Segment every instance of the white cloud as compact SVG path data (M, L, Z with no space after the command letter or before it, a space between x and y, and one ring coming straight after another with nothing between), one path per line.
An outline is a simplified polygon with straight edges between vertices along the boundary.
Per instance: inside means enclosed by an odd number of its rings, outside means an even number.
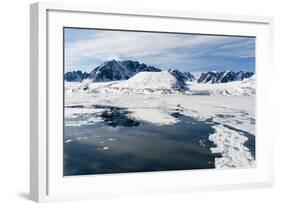
M65 52L66 68L74 67L95 65L95 61L104 61L112 59L135 59L151 65L165 65L184 64L188 62L189 66L202 64L204 62L200 58L208 56L230 56L245 57L254 55L253 41L248 41L243 38L217 36L195 35L168 34L160 33L129 32L109 31L94 31L95 33L93 38L74 41L65 43Z

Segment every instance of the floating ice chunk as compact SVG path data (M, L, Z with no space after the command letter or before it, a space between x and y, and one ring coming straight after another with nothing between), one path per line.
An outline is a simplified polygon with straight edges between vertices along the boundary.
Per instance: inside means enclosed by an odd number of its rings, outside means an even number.
M66 140L65 143L68 143L72 141L73 140Z
M205 144L205 140L199 140L199 142L200 146L201 146L205 147L206 145Z
M102 121L101 119L92 117L84 120L70 121L65 121L64 125L68 127L74 127L86 125L93 125L97 123Z
M87 115L91 116L91 115L99 113L104 111L106 109L99 109L89 108L89 105L83 104L81 108L78 108L74 107L76 108L65 107L65 114L64 112L65 118L76 118L82 115ZM66 106L74 106L69 104Z
M250 167L255 167L255 160L250 153L248 148L244 146L244 144L248 139L248 138L235 131L225 127L222 125L216 125L212 127L215 128L215 133L210 135L209 138L210 141L213 141L216 146L215 148L211 148L211 152L214 153L221 153L222 157L220 158L216 158L215 160L215 164L216 168L220 168L241 167L245 168Z
M129 109L130 112L132 117L140 121L142 121L152 123L159 126L164 125L169 125L174 124L178 122L178 119L170 115L169 110L161 109L143 109L139 108L141 109Z
M108 150L110 148L108 147L103 147L103 150Z
M117 139L113 138L109 138L108 141L115 141Z

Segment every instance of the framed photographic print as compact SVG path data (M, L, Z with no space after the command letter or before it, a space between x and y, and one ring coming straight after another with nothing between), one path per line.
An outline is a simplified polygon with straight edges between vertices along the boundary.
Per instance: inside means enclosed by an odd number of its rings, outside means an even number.
M31 6L31 155L31 169L30 198L36 201L68 200L73 199L106 197L156 193L164 193L272 186L273 180L272 148L271 113L263 108L270 107L270 74L272 70L272 19L267 17L258 17L195 13L191 12L98 8L93 5L81 5L50 3L36 3Z

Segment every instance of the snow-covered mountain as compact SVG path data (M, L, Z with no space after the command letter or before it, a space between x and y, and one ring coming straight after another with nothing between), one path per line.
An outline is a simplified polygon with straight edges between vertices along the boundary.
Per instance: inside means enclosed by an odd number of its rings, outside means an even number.
M176 78L170 73L167 71L163 71L161 72L141 72L129 79L112 85L110 87L114 89L130 91L139 93L155 92L162 93L171 93L179 91L184 91L188 89Z
M145 72L140 72L135 75L127 80L116 81L106 82L94 82L90 79L86 79L80 83L77 84L69 83L68 89L65 89L66 92L84 92L106 94L147 94L151 93L158 94L186 93L188 93L188 87L184 85L175 78L172 74L167 71L155 72L149 72L143 71Z
M224 83L194 83L189 85L190 92L194 95L209 95L216 96L220 95L225 96L254 96L256 93L256 77L254 74L253 76L249 78L245 78L244 80L240 81L235 81Z
M167 71L162 71L158 68L134 61L127 60L125 61L120 61L112 60L104 63L97 67L91 72L87 73L80 71L75 71L69 72L64 75L65 81L69 82L69 86L66 86L65 92L79 92L104 93L127 93L141 94L154 93L164 94L175 93L179 93L199 95L255 95L255 78L254 73L241 71L239 72L235 72L227 70L223 72L211 71L213 72L202 73L198 80L189 72L182 72L175 69L171 69ZM79 82L76 86L75 82Z
M93 69L93 71L89 73L89 77L88 78L93 80L95 82L104 82L122 80L126 80L138 73L146 71L147 72L160 72L161 70L152 66L148 66L144 63L140 63L137 61L126 60L122 61L110 60Z
M106 82L113 81L126 80L140 72L160 72L161 69L152 66L148 66L144 63L140 63L137 61L126 60L122 61L110 60L93 69L90 73L82 73L81 71L77 71L67 72L65 75L65 80L71 82L79 82L85 79L90 79L94 82ZM168 72L172 74L179 82L182 88L186 87L185 86L185 82L190 81L194 81L195 79L193 75L189 72L181 72L175 69L170 69Z
M255 74L252 72L243 72L245 71L234 72L229 70L225 70L227 71L221 72L213 71L205 73L202 73L198 80L198 83L225 83L235 81L240 81L246 78L249 78L253 76Z
M186 82L195 81L195 79L193 75L189 72L182 72L175 69L169 69L168 72L174 76L178 81L179 84L182 89L185 89L186 87Z
M256 79L255 75L250 78L247 78L241 81L236 81L225 83L198 83L195 81L187 82L183 88L180 81L167 71L160 72L140 72L134 76L127 80L106 82L94 82L90 79L86 79L79 83L77 82L67 82L65 85L65 92L69 93L78 92L83 92L97 94L141 94L184 94L193 95L232 96L254 96L256 93Z
M89 77L89 74L85 72L79 71L70 71L72 72L68 72L64 74L64 80L70 82L80 82L85 79Z

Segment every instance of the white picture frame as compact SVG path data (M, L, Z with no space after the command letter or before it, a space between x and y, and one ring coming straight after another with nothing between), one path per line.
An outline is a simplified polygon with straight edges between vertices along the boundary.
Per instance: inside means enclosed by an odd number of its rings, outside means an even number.
M216 190L273 186L273 134L270 128L271 114L265 107L270 107L271 103L270 82L270 71L274 70L272 65L273 27L273 19L269 17L245 16L177 11L165 11L115 8L99 8L92 4L53 3L40 2L31 5L30 20L30 115L31 122L30 133L30 199L38 202L59 200L86 199L105 197L139 195L143 194L174 193L194 191ZM56 135L61 132L62 127L61 120L61 110L57 106L61 106L62 101L58 100L62 94L62 63L62 38L58 34L63 26L100 27L105 28L158 31L206 33L215 33L233 35L249 35L257 37L257 51L256 55L257 61L256 65L257 71L257 103L256 107L257 113L257 167L252 169L212 170L175 171L148 173L117 174L89 176L63 177L61 170L62 154L62 139ZM99 23L92 25L94 18L99 18ZM190 25L191 31L181 25Z

